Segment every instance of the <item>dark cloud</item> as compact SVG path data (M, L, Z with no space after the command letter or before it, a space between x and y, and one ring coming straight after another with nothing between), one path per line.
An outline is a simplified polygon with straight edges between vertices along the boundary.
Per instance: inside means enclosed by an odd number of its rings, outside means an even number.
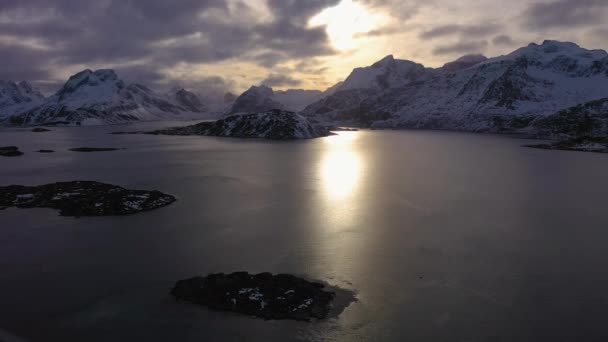
M272 74L260 83L269 87L292 87L299 86L302 82L291 77L286 75L280 74Z
M508 45L506 46L514 45L515 43L511 37L507 35L500 35L493 38L492 43L494 45Z
M434 55L463 54L469 54L482 52L488 46L488 42L484 40L479 41L464 41L449 45L439 46L434 49L433 52Z
M604 0L559 0L555 1L550 1L536 2L530 5L525 11L523 17L524 24L527 28L537 30L543 30L560 27L567 28L585 26L592 26L598 24L607 24L606 17L608 14L608 1Z
M485 37L496 33L501 30L502 26L492 23L484 23L486 24L468 25L460 25L454 24L439 26L427 31L421 33L419 37L423 39L432 39L440 37L455 35L460 35L467 38L474 38Z
M326 7L337 4L339 0L267 0L272 20L261 21L257 10L245 0L233 2L229 5L226 0L174 0L84 1L62 0L1 0L0 5L0 36L38 41L45 49L35 49L22 45L8 44L0 38L0 54L2 58L1 78L48 80L50 70L58 70L76 65L109 67L119 69L121 74L154 82L162 82L162 75L158 74L159 70L170 68L180 63L211 63L250 56L255 56L250 60L264 67L271 67L283 61L333 54L324 27L309 28L307 24L309 18Z

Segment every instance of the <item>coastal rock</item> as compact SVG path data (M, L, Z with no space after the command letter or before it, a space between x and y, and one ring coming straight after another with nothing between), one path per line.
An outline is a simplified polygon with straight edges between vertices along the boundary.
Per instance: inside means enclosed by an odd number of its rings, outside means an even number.
M308 139L331 135L329 131L323 127L314 125L305 118L295 113L281 110L272 110L266 112L235 115L229 116L221 120L210 122L204 122L191 126L171 128L152 132L148 134L167 135L195 135L228 137L251 138L262 138L274 140Z
M273 275L269 273L263 273L255 275L243 272L228 274L212 274L205 277L199 277L178 281L170 293L176 298L208 307L214 310L234 312L258 317L269 320L277 320L288 319L302 321L309 321L313 319L323 319L328 316L335 293L324 291L324 284L312 282L287 274Z
M47 132L51 130L43 128L40 127L39 127L32 129L31 132L39 133L43 132Z
M11 157L20 156L24 154L23 152L19 151L18 147L14 146L7 146L5 147L0 147L0 156L9 157Z
M56 152L54 150L42 149L35 152L42 153L52 153Z
M578 151L585 152L608 153L608 137L586 137L582 138L579 138L555 142L556 143L548 144L526 145L526 147L537 148L551 150L557 150Z
M91 181L73 181L71 182L61 182L38 186L31 186L13 185L0 187L0 210L10 207L25 208L51 208L60 210L60 216L106 216L127 215L159 208L173 203L176 199L172 196L157 191L129 190L118 186Z

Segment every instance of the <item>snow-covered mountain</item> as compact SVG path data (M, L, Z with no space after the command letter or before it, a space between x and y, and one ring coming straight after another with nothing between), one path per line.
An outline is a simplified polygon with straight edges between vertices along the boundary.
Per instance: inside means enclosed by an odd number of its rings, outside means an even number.
M271 88L263 85L261 86L253 86L236 99L229 113L260 112L278 109L297 112L302 110L312 103L319 100L323 97L323 92L316 90L291 89L283 91L275 91Z
M395 59L391 54L371 66L362 68L356 68L348 77L339 88L340 91L356 89L376 89L381 90L400 86L411 83L421 78L426 76L426 68L422 65L411 61Z
M207 107L196 94L181 87L178 87L171 90L168 95L171 100L182 107L191 112L198 113L203 113L208 111Z
M390 56L367 68L355 69L338 92L307 107L302 114L324 122L343 122L381 127L410 127L482 131L486 130L497 131L525 129L533 119L550 115L567 108L598 99L608 97L608 54L602 50L586 50L573 43L546 41L540 45L533 43L504 56L488 59L482 56L468 56L436 69L427 68L412 62L395 60Z
M285 106L274 99L274 92L272 88L263 85L261 86L253 86L238 97L235 101L228 114L251 112L262 112L277 109L281 110L285 108Z
M46 98L36 89L26 81L22 81L18 83L11 81L4 81L0 80L0 121L4 118L16 112L21 112L40 105Z
M279 110L275 109L270 111L232 115L220 120L209 122L204 122L191 126L171 128L152 132L150 134L171 135L195 135L228 137L251 138L260 138L276 140L308 139L326 136L331 134L325 127L314 125L308 121L308 119L293 112Z
M113 70L105 69L95 71L85 70L70 77L60 90L37 106L10 113L6 119L10 124L28 125L33 124L63 123L70 124L101 124L168 119L185 119L199 117L203 107L194 94L183 90L175 93L172 99L157 93L145 86L137 83L127 84L117 76Z

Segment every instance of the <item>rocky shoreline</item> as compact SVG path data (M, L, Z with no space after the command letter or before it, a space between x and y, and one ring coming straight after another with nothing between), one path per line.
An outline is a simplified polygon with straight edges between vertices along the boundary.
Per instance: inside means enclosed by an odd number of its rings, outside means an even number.
M556 143L547 144L525 145L526 147L550 150L581 151L581 152L608 153L608 137L586 137L582 138L579 138L555 142Z

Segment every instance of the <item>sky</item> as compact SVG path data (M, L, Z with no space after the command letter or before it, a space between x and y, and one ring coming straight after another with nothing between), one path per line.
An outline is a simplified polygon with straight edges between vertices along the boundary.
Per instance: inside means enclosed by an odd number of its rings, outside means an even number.
M438 67L465 54L480 53L490 57L508 53L519 47L549 39L574 42L588 49L608 49L608 0L427 0L421 1L391 0L1 0L0 8L0 80L29 80L46 93L56 91L69 76L84 69L113 68L124 80L144 83L158 90L180 85L203 94L239 93L254 85L265 84L276 89L298 88L323 90L346 78L353 68L370 65L389 54L421 63L429 67Z

